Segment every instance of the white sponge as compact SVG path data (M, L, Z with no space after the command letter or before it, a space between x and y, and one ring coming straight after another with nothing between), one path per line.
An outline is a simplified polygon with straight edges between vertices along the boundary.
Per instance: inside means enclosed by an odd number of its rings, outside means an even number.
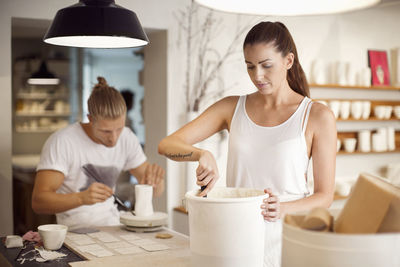
M23 246L23 242L22 237L21 237L17 235L8 235L6 238L5 244L7 248L12 248L21 247Z

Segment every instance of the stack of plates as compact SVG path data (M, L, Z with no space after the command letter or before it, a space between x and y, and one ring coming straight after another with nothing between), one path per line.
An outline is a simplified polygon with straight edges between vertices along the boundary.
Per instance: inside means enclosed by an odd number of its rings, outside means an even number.
M166 213L160 212L154 212L152 215L148 216L136 216L134 215L130 212L125 212L120 215L120 222L124 225L127 230L138 232L146 232L155 231L161 229L162 226L167 224L167 220L168 216Z

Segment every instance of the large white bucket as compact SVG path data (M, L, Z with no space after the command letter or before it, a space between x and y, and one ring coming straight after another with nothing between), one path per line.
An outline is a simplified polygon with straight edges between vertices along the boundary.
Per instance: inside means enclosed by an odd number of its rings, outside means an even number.
M400 267L400 233L358 234L343 234L316 232L302 229L283 223L282 260L282 267L308 267L312 266L325 267L357 267L355 266L370 267L382 266L389 267Z
M241 267L246 266L259 267L263 267L264 249L264 221L260 207L264 198L266 198L265 193L261 190L241 188L215 188L208 194L207 198L197 196L198 190L191 191L186 193L186 197L189 216L190 247L192 254L192 266L199 267Z

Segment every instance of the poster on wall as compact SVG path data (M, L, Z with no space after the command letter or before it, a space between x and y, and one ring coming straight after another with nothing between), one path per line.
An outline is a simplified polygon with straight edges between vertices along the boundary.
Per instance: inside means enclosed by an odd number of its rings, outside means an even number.
M372 85L374 86L381 85L385 85L389 86L390 84L390 75L389 71L387 55L386 51L368 50L368 57L369 65L371 70L372 78Z

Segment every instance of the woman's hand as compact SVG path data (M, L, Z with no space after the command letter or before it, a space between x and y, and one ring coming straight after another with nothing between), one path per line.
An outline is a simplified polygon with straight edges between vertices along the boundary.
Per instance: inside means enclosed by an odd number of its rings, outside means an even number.
M197 185L202 186L206 186L206 188L198 195L202 197L206 195L214 186L216 182L219 178L219 175L217 166L216 161L214 157L210 152L206 150L202 150L199 160L199 165L197 169L196 168Z
M269 188L264 190L265 193L269 194L268 198L267 198L263 200L263 204L261 205L262 213L263 217L264 215L264 220L271 222L273 222L277 221L280 217L281 213L280 208L280 204L278 196L271 192L273 191Z

